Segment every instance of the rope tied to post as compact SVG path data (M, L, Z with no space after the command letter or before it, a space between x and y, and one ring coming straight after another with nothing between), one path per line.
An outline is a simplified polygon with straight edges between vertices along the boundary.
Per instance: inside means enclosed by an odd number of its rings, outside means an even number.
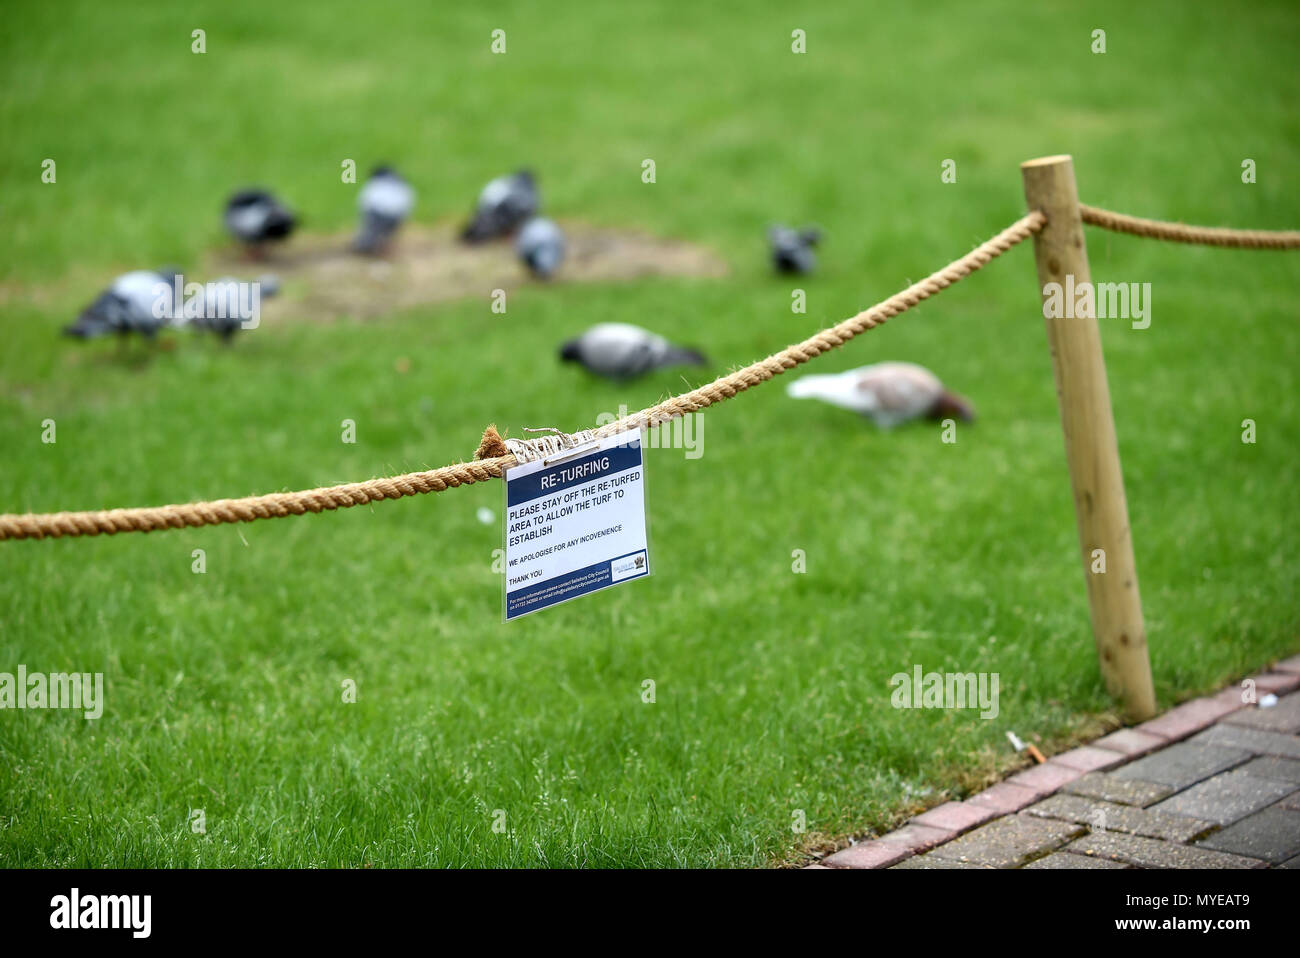
M1116 232L1173 242L1232 248L1265 249L1289 249L1300 248L1300 231L1270 231L1198 226L1140 218L1079 203L1082 220L1086 223Z

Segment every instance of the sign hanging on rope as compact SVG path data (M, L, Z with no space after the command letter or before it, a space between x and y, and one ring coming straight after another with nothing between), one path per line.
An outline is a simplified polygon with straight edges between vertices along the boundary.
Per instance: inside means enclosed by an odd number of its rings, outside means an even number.
M507 621L603 589L651 574L646 512L645 477L641 432L633 429L507 469L505 474L503 619Z

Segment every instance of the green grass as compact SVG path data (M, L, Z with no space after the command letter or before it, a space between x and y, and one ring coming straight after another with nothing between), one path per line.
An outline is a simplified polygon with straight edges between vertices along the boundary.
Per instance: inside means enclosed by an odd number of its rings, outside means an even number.
M491 13L461 5L276 3L199 5L9 4L0 45L0 510L36 511L142 505L298 488L440 465L472 455L484 424L587 426L602 412L645 405L710 375L665 373L622 388L588 380L553 362L555 343L597 320L633 321L706 349L722 369L754 360L876 301L965 251L1023 212L1018 162L1041 153L1072 152L1085 200L1140 215L1270 229L1300 224L1300 77L1293 66L1300 10L1283 1L1231 12L1214 3L949 3L831 10L724 4L513 5ZM927 425L884 434L833 408L789 401L777 382L704 414L704 458L652 451L648 477L656 576L504 626L492 560L501 532L474 519L477 507L502 508L499 483L317 517L116 538L0 543L0 669L104 671L108 706L97 723L66 712L0 712L0 865L752 866L796 859L803 844L862 832L1012 766L1005 730L1057 746L1115 721L1092 647L1049 361L1027 245L935 300L815 364L822 372L889 358L920 360L975 400L982 418L949 446ZM1112 320L1103 327L1158 695L1164 707L1297 650L1298 256L1178 247L1089 231L1094 278L1153 283L1153 325L1142 332ZM539 171L551 213L689 239L719 249L732 265L726 280L526 288L496 317L485 299L410 311L372 322L266 326L228 350L192 337L144 364L59 339L57 329L118 270L173 261L189 268L222 239L218 215L226 191L247 181L272 184L322 231L347 226L356 189L338 182L342 158L396 162L419 188L422 220L462 214L485 177L527 162ZM889 676L919 663L927 669L1000 672L1001 715L891 709ZM790 284L767 275L762 230L772 220L818 221L828 236L805 316L790 314ZM508 54L487 51L495 27L507 29ZM1088 52L1093 28L1107 29L1108 53ZM1258 184L1240 183L1242 158L1258 161ZM805 809L812 836L791 833L793 810ZM808 54L789 52L794 27L808 31ZM190 53L190 30L207 30L207 54ZM57 160L57 184L39 182L43 158ZM657 160L658 183L640 183L643 158ZM1258 443L1240 442L1242 419L1258 421ZM339 442L342 419L357 421L357 444ZM957 184L939 182L944 158L957 160ZM39 442L45 418L57 420L57 445ZM341 703L342 680L357 681L357 704ZM807 574L791 573L793 549L806 550ZM206 835L187 828L195 808L206 812ZM640 701L645 678L657 682L656 704Z

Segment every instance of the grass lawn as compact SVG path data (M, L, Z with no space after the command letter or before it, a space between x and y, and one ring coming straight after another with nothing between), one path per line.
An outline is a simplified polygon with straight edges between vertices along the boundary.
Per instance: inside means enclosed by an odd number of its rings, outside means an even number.
M634 410L803 338L939 267L1024 213L1018 162L1045 153L1072 152L1085 201L1140 215L1246 228L1300 225L1299 7L1281 0L1234 11L1212 3L943 3L796 9L785 3L719 4L343 4L281 3L9 4L0 41L0 511L113 508L287 490L443 465L473 455L484 425L584 427L623 404ZM833 407L790 401L778 381L703 414L703 458L664 448L647 453L655 576L502 626L497 526L477 521L480 506L502 512L498 482L318 517L101 539L0 543L0 670L105 672L107 704L98 722L64 711L0 713L0 866L756 866L799 861L803 849L886 824L1014 766L1005 731L1055 747L1116 723L1093 651L1051 371L1028 244L963 284L808 368L827 373L887 358L922 362L976 402L981 418L950 445L928 424L886 434ZM1103 325L1158 698L1164 708L1298 649L1299 255L1172 246L1089 230L1093 279L1153 284L1152 326ZM357 187L339 182L342 159L395 163L418 187L422 222L463 215L489 175L531 164L551 214L690 240L718 250L731 266L727 278L525 287L495 316L486 297L359 321L266 325L227 348L191 335L146 362L57 334L116 272L171 263L191 268L224 240L218 212L230 189L271 184L321 232L349 226ZM598 321L634 321L710 353L714 369L666 372L620 388L555 362L559 341ZM914 667L1001 674L1000 714L891 709L889 677ZM804 316L790 312L792 282L769 275L763 230L775 220L820 223L827 236ZM507 54L489 53L492 29L506 29ZM807 30L807 54L791 53L792 29ZM1089 52L1094 28L1107 30L1107 53ZM41 443L42 420L57 420L57 444ZM1256 160L1258 183L1241 183L1242 159ZM357 422L357 443L340 443L341 420ZM656 160L657 183L641 183L642 159ZM206 550L207 574L191 573L192 550ZM57 183L40 181L44 158L57 160ZM956 160L957 183L940 182L943 160ZM195 28L206 29L206 54L189 50ZM1257 421L1258 442L1240 441L1245 418Z

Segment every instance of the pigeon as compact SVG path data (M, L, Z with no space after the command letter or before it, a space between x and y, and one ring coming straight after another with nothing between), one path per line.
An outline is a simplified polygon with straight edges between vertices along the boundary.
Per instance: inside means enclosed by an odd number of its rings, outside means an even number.
M821 238L821 232L817 228L809 227L797 230L782 226L775 226L769 232L773 265L779 273L807 274L812 272L816 265L816 258L812 248L818 244Z
M525 264L535 276L545 279L553 275L563 261L565 253L565 237L559 227L550 219L536 217L529 220L522 228L516 242L516 251Z
M579 337L564 343L559 352L561 361L577 361L594 373L615 380L629 379L653 370L675 365L692 364L704 365L709 361L698 351L676 346L656 334L635 325L620 323L600 323L590 328Z
M223 342L229 343L235 332L242 328L244 323L255 318L255 311L259 311L261 299L275 295L279 288L279 279L269 274L256 281L256 299L251 284L229 276L205 283L202 290L186 301L182 316L178 318L178 324L189 324L198 329L210 331L220 336Z
M485 186L478 199L473 217L462 232L462 239L471 243L481 242L509 234L539 211L540 202L533 175L530 171L522 170L514 174L493 179Z
M360 230L352 246L356 252L372 255L382 250L386 246L402 223L409 217L414 207L415 191L395 170L387 166L379 166L372 173L360 192L358 202L361 214Z
M787 394L794 398L815 398L871 417L880 428L886 429L916 418L942 419L952 417L970 421L974 419L974 410L967 400L947 390L933 373L919 365L903 362L883 362L835 374L804 375L787 386Z
M258 256L262 254L266 243L286 238L297 225L296 217L269 193L259 189L247 189L234 194L227 203L224 216L224 223L229 232L244 244L251 255Z
M76 321L63 330L66 335L87 339L114 333L120 336L137 333L151 339L174 319L174 287L177 271L170 269L132 271L119 277L89 305L81 313Z

